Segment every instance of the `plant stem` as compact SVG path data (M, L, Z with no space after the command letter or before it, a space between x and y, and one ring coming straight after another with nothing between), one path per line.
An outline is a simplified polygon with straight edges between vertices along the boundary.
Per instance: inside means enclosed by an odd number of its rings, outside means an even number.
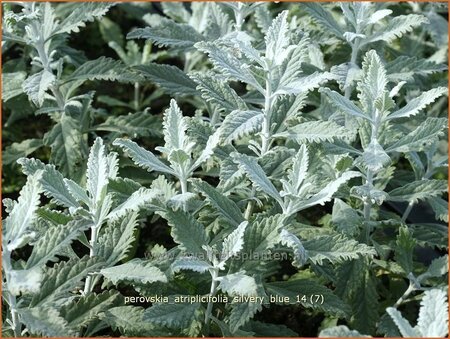
M90 244L90 251L89 255L90 257L94 257L96 255L96 251L95 251L99 229L98 224L95 224L95 225L91 227L91 238L89 242ZM93 288L93 277L89 274L86 279L85 287L84 290L84 294L86 294L92 292Z
M180 178L180 182L182 194L188 193L187 192L187 179L183 178Z
M134 85L134 105L135 111L138 111L140 107L140 103L139 94L140 86L138 82L135 82Z
M53 71L50 65L49 58L47 52L45 48L45 42L42 33L36 23L37 22L32 22L31 27L33 31L37 38L34 44L36 50L42 63L43 68L48 72L53 74ZM60 110L64 112L65 106L65 100L58 86L52 85L50 88L55 98L57 103Z
M12 327L13 327L14 337L19 337L21 334L21 325L17 311L17 303L15 295L14 295L8 291L4 291L7 295L7 303L8 303L11 315ZM7 286L10 286L9 276L8 272L12 270L11 259L11 251L5 248L4 247L2 257L2 263L3 269L5 273L6 283Z
M260 157L263 157L267 153L270 148L271 138L270 131L270 118L272 106L272 92L271 81L270 70L267 71L266 79L265 100L263 112L264 116L261 135L261 150ZM244 217L247 221L250 218L255 202L253 199L256 194L256 187L252 187L251 199L248 203Z
M19 320L18 314L16 310L16 297L11 294L9 294L8 301L9 307L10 305L10 310L12 323L14 335L15 337L19 337L21 334L21 324Z
M235 27L236 31L241 31L242 27L242 25L244 21L242 10L243 5L244 4L240 3L237 5L239 6L239 10L238 11L234 11L236 24Z
M421 180L428 179L432 176L434 170L432 161L428 160L427 169L427 170L423 176ZM402 216L402 222L406 222L407 219L415 203L412 201L410 201Z
M365 234L366 242L370 241L369 240L370 234L370 226L366 223L370 221L370 215L371 211L372 203L370 198L364 200L364 220L366 221ZM366 177L366 183L369 188L373 186L373 174L371 170L367 170Z
M251 216L254 205L254 201L252 200L250 200L247 205L246 210L244 216L245 220L249 220L250 216ZM254 187L252 188L251 197L254 197L256 194L256 188Z
M360 41L359 43L359 38L356 38L354 42L355 43L351 43L351 47L352 51L351 55L350 64L349 62L350 67L354 64L356 64L357 56L358 56ZM349 99L351 95L352 91L352 86L348 86L345 90L344 94L345 98Z
M410 294L416 289L414 285L415 284L410 283L407 290L404 293L397 301L393 306L395 308L396 308L401 305Z
M414 205L414 202L410 201L408 205L402 216L401 222L405 222L411 211Z
M212 279L210 291L209 295L210 297L214 297L217 291L217 284L218 270L219 269L215 268L210 271ZM205 321L204 321L207 327L208 330L209 328L209 322L211 317L213 305L212 301L209 301L207 307L205 314Z

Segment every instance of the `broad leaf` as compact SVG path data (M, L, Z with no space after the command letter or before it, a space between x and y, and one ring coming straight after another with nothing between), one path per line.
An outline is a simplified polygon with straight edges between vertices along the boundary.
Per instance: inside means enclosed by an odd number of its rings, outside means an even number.
M161 325L171 328L179 328L186 329L195 318L196 312L201 306L199 303L181 303L167 304L161 303L163 304L156 304L149 308L144 311L143 320L152 324Z
M45 265L49 261L57 262L60 259L56 256L64 255L67 248L71 243L79 237L82 232L88 229L91 225L87 221L73 220L64 225L59 225L48 228L46 231L33 246L33 250L26 264L26 268L30 269L34 267L40 267Z
M372 257L377 254L374 248L370 247L365 244L359 243L355 240L347 238L341 235L325 235L323 236L319 236L310 240L303 241L303 245L307 252L309 260L318 265L322 265L324 260L328 260L332 263L342 263L343 261L360 258L362 256Z
M205 252L202 247L208 243L208 238L204 226L194 219L192 215L180 210L174 211L169 209L164 215L171 227L171 234L175 242L179 244L181 249L186 251L192 255L203 253Z
M198 91L196 90L197 84L192 80L181 70L175 66L163 64L150 63L145 65L139 65L134 67L141 75L160 86L171 95L198 95Z
M261 190L266 193L273 198L282 206L283 204L281 197L274 185L270 182L260 165L257 163L256 159L246 155L242 154L234 153L232 155L233 159L239 166L248 176L252 183Z
M210 204L223 216L229 221L232 225L237 226L244 220L242 213L236 203L224 195L219 191L215 188L207 183L202 181L196 181L194 184L197 190L201 191L207 198Z
M425 292L421 302L421 306L416 329L419 330L423 337L445 337L448 333L448 309L447 294L445 291L438 289L432 289Z
M167 282L167 278L163 272L158 268L143 260L139 259L135 259L133 260L121 265L102 269L100 272L104 277L116 285L120 282L127 282L141 284L146 284L156 282Z
M416 97L410 101L402 108L388 115L385 119L390 120L400 118L404 118L416 115L427 106L432 103L438 98L443 95L445 95L448 91L448 89L444 87L439 87L430 90L421 94L420 96Z
M218 278L219 283L218 288L224 292L232 296L234 295L257 296L257 287L256 282L254 278L245 274L241 272L230 274Z
M225 143L229 143L235 140L256 132L260 130L263 122L264 117L262 112L258 111L250 110L245 111L235 110L225 117L219 130L221 139L223 139Z
M34 74L30 76L24 81L23 80L22 86L23 92L25 92L34 104L39 107L43 104L45 96L46 91L49 89L56 79L55 75L48 70L44 69L39 72Z
M248 225L248 221L243 221L239 226L224 239L222 248L222 252L220 258L222 263L224 263L230 258L237 254L242 250L244 243L244 236L245 230Z
M204 40L204 37L191 26L186 24L180 24L168 19L162 19L159 25L153 27L149 27L137 29L134 30L127 35L127 39L145 39L150 40L158 46L166 46L184 48L192 47L197 42Z
M134 142L130 140L124 139L116 139L113 143L113 145L121 147L124 151L128 152L129 155L136 164L137 165L149 171L157 171L170 174L175 175L175 173L170 167L166 165L155 156L152 152L148 151L143 148L139 146Z
M408 183L402 187L396 188L388 193L388 200L393 201L404 201L416 203L419 200L424 200L434 196L440 196L442 193L447 191L447 183L445 180L441 180L431 179L432 180L422 179L424 180L415 181Z

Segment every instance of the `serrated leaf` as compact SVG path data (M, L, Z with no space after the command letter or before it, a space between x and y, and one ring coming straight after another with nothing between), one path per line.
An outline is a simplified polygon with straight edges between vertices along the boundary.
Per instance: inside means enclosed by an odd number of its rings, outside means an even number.
M86 2L81 6L77 7L63 20L61 22L51 34L54 35L63 33L78 32L80 27L85 27L85 22L92 21L106 14L109 9L115 4L111 3L91 2Z
M298 337L298 334L286 326L285 325L268 323L253 320L249 322L247 327L251 330L250 331L255 333L255 336L260 337L266 336L269 337Z
M104 312L112 308L121 304L121 296L118 292L110 290L112 291L105 291L99 294L95 294L93 293L79 298L65 305L61 309L61 315L68 323L69 327L75 330L83 326L86 326L94 321Z
M445 337L448 333L448 309L447 292L439 289L426 290L421 301L421 305L416 329L423 335L421 336L431 338L434 337Z
M400 312L396 309L391 307L387 307L386 312L389 314L400 331L403 337L420 337L420 333L412 327L408 321L408 320L404 319Z
M422 15L411 14L409 15L402 15L394 17L387 22L389 22L386 26L381 29L364 41L364 44L370 43L382 40L388 42L392 42L394 39L402 37L404 34L411 31L416 27L420 26L425 23L429 23L426 17Z
M272 22L272 19L271 14L266 5L264 5L256 7L254 15L255 15L255 19L256 23L263 33L267 32Z
M8 284L6 290L14 296L19 296L21 293L28 294L38 293L40 289L43 278L44 278L40 269L41 268L36 268L32 269L17 269L19 270L11 269L6 272L8 279Z
M427 106L435 101L439 97L448 93L448 89L444 87L439 87L430 90L421 94L420 96L416 97L408 102L405 106L398 110L388 115L384 120L390 120L400 118L404 118L416 115Z
M218 278L219 283L218 288L231 296L235 295L252 296L257 296L257 285L255 279L241 272L236 273L230 274Z
M278 214L273 216L269 216L260 220L256 220L248 225L245 231L244 236L244 240L243 253L249 253L262 254L271 249L279 242L279 233L282 226L283 228L284 215Z
M376 281L369 268L368 261L363 258L359 258L346 262L337 269L336 290L336 294L346 301L351 307L352 318L350 324L355 329L362 333L372 333L379 318L378 313L378 295L376 285Z
M299 199L298 202L294 200L294 204L291 206L289 211L291 214L313 206L320 204L322 205L326 202L330 201L338 189L342 185L351 179L360 176L360 173L353 171L346 171L341 176L327 184L325 187L311 197L306 200Z
M244 243L244 236L245 230L248 225L248 221L242 221L236 229L227 236L223 241L222 252L220 258L222 263L225 263L228 259L232 257L241 251L243 247Z
M276 58L277 59L283 51L289 44L289 35L288 33L289 29L287 19L288 11L283 11L272 21L271 25L268 29L265 38L266 48L265 57L274 62L277 62Z
M64 182L69 192L76 200L85 204L89 207L91 206L91 202L85 190L75 182L72 180L63 178Z
M103 17L99 22L99 29L104 41L108 43L110 42L114 42L118 44L119 46L123 46L124 44L124 37L121 30L120 26L116 23L107 17Z
M347 137L350 132L343 127L338 125L332 121L311 121L307 122L301 123L293 127L289 128L287 133L288 137L293 139L300 145L306 142L313 143L318 143L326 141L330 142L336 139L342 139Z
M89 273L94 271L101 267L102 263L96 258L90 258L86 256L81 259L71 259L68 261L56 264L51 268L46 268L45 274L46 278L42 283L39 293L34 295L32 298L29 306L34 307L34 306L51 305L55 304L60 299L68 296L68 292L80 283Z
M199 156L191 167L190 170L192 172L205 162L212 157L220 142L220 134L219 130L217 130L211 135L210 135L207 141L205 146Z
M75 332L70 329L67 322L65 320L56 309L50 308L34 307L32 308L21 308L20 311L21 320L26 326L30 333L50 337L62 337L75 335Z
M98 203L103 198L106 191L106 187L108 183L108 179L109 173L108 164L106 156L106 151L105 147L101 138L96 138L92 147L91 147L88 159L87 166L86 176L87 180L87 189L94 204Z
M377 172L386 167L390 164L391 160L389 156L383 148L376 139L372 139L371 141L364 150L364 152L362 156L362 160L367 168L373 172Z
M102 258L109 265L114 265L125 258L130 250L135 239L134 235L137 225L137 220L138 212L130 212L112 222L110 221L107 225L102 227L98 240L98 245L96 255Z
M419 200L425 200L431 197L436 196L440 196L442 193L447 191L447 182L444 180L438 180L432 179L430 180L424 179L422 180L414 181L406 184L402 187L396 188L388 193L388 201L404 201L416 203Z
M157 171L170 174L175 175L175 173L170 167L166 165L161 161L151 152L146 150L138 145L134 142L130 140L124 139L116 139L113 143L113 145L121 147L125 152L126 150L136 165L145 169L150 172L153 171Z
M396 243L395 254L395 260L402 268L406 274L413 272L413 251L415 247L416 243L411 233L407 227L399 227L399 233L397 237Z
M441 198L436 197L432 197L426 200L428 201L428 202L431 206L435 214L435 218L438 220L445 221L443 222L448 222L448 202L445 200Z
M432 261L427 270L427 271L417 277L417 279L420 283L426 279L434 277L439 277L443 276L448 273L448 255L443 255L445 256L439 257L437 258Z
M208 54L215 68L225 75L229 76L242 82L250 84L262 93L264 90L249 70L246 64L242 62L227 50L220 47L216 44L212 43L207 43L203 42L196 44L196 48L201 51Z
M347 317L350 313L350 309L347 304L326 287L310 279L296 279L286 281L272 282L264 284L267 292L273 295L284 297L289 297L290 301L290 304L297 304L297 295L301 294L307 296L307 301L299 300L300 304L305 307L310 308L340 317ZM323 304L319 303L311 303L309 296L318 294L323 296Z
M196 255L194 254L205 253L202 247L208 243L208 238L204 226L194 219L192 215L180 210L174 211L169 209L164 215L171 227L171 234L175 242L179 244L181 249L186 251L190 254Z
M192 303L188 304L182 303L175 303L173 304L156 304L149 308L144 311L143 320L152 324L161 325L166 326L170 328L187 328L195 318L196 312L202 305L198 303Z
M158 192L154 190L141 187L136 191L127 199L121 204L115 208L107 215L110 220L116 220L123 216L127 213L137 211L146 204L157 197Z
M312 239L303 241L303 245L307 252L309 260L318 265L322 265L324 260L328 260L332 263L341 263L348 260L360 258L360 256L374 257L377 253L374 248L367 246L366 244L360 243L355 240L347 238L341 235L323 235Z
M45 69L41 71L30 76L22 83L22 87L23 91L27 94L29 98L36 106L41 107L44 101L45 93L51 86L56 79L55 75L46 69Z
M75 208L80 207L78 203L70 193L65 184L64 179L61 173L57 171L53 165L47 165L36 159L31 159L21 158L18 162L22 167L22 171L27 175L33 175L42 169L42 175L40 180L45 195L56 200L57 203L66 207L71 207Z
M332 222L337 231L347 236L352 237L356 235L359 231L359 228L362 224L363 218L359 215L357 211L352 208L342 200L335 198L332 213Z
M322 93L326 95L329 99L331 104L335 107L340 110L344 113L371 121L371 118L368 116L351 101L338 93L329 89L324 87L319 90Z
M99 131L118 132L123 133L131 137L162 137L161 121L159 117L145 112L138 112L136 113L130 113L126 115L114 116L109 116L104 123L102 123L94 127L94 131Z
M243 99L228 85L226 81L223 81L219 78L213 74L204 74L198 73L191 76L197 84L197 88L202 94L202 96L206 101L215 103L218 105L219 109L223 109L228 112L236 110L240 110L244 111L247 110L247 106Z
M155 83L161 87L171 95L198 95L198 91L196 90L197 84L192 80L181 70L177 66L162 64L150 63L145 65L139 65L134 67L141 75Z
M178 258L172 263L171 268L173 272L177 272L181 270L190 270L196 272L203 273L214 267L207 263L207 262L194 257L181 257L179 258Z
M20 142L13 143L5 148L2 157L2 163L5 165L14 164L19 158L26 157L37 150L43 146L42 139L27 139Z
M314 21L321 25L335 35L340 38L344 35L344 31L336 21L330 13L323 8L322 4L310 3L305 3L304 6L307 11L312 17Z
M414 80L414 75L425 76L435 73L440 72L447 70L447 66L443 64L438 64L434 62L423 59L417 59L416 57L400 56L394 60L386 64L386 70L388 75L388 79L396 83L403 81L410 81Z
M64 83L77 82L76 87L78 87L83 82L89 80L104 80L109 81L132 82L139 81L140 79L138 75L134 75L127 70L125 65L120 60L116 60L102 56L100 58L93 60L89 60L76 69L70 76L64 79Z
M262 310L262 304L255 302L248 302L246 303L237 303L233 304L233 307L230 313L229 320L229 329L231 333L238 333L240 327L247 323L249 320L253 318L256 313Z
M42 191L42 187L39 182L41 173L39 172L28 177L26 183L20 191L20 195L12 210L3 222L2 235L3 233L2 246L5 251L7 246L10 251L14 250L19 244L21 238L23 238L30 229L36 218L36 213L40 200L40 195Z
M185 120L179 107L173 98L170 102L170 107L165 111L163 121L165 146L169 151L176 150L185 150L188 141L186 134L187 125Z
M330 327L320 331L319 336L321 338L335 338L340 337L338 338L347 337L369 337L371 336L364 335L355 330L350 330L347 326L343 325L339 325L339 326Z
M296 80L288 83L283 84L276 90L275 94L279 95L280 94L292 94L296 95L309 92L319 87L324 82L335 78L331 73L325 72L314 72L313 74L302 77L296 77Z
M167 3L161 3L162 8L165 14L171 18L176 21L187 22L189 21L191 17L191 13L185 8L183 3L165 2Z
M33 246L33 250L26 264L27 269L44 266L49 261L57 262L58 260L57 255L64 255L64 252L67 248L80 234L91 226L90 223L83 220L73 220L64 225L58 225L47 229L46 231Z
M66 114L62 114L60 121L44 136L44 144L51 147L51 160L60 168L61 172L70 178L74 178L77 164L79 163L82 158L81 146L82 144L82 135L79 122Z
M358 85L359 95L359 99L367 113L371 116L373 121L377 119L375 115L374 108L375 107L381 111L387 110L384 103L381 108L376 107L378 100L384 100L387 93L386 89L387 83L387 78L384 66L375 50L370 50L365 54L362 66L362 78Z
M12 98L13 98L23 93L22 85L26 78L27 73L23 71L17 72L6 72L2 74L2 100L5 102Z
M447 127L448 123L447 119L443 118L437 118L429 117L417 128L403 137L398 140L393 144L389 146L386 150L388 152L417 152L422 151L428 146L434 143L440 137L444 135L444 131Z
M101 319L115 330L119 329L122 334L132 337L137 336L148 337L156 335L161 336L168 335L168 331L167 328L159 329L155 328L155 326L143 321L144 310L142 307L130 306L121 306L117 307L114 307L99 315Z
M283 202L280 195L278 191L275 187L269 180L261 167L254 158L243 154L235 153L231 155L233 159L246 174L256 187L266 193L273 198L283 207Z
M241 211L234 201L228 198L215 188L207 183L202 181L196 181L194 184L195 188L203 193L207 198L210 204L223 216L229 221L232 225L237 226L244 221Z
M127 282L141 284L146 284L156 282L167 282L167 278L165 274L158 268L152 265L152 264L141 259L134 259L121 265L105 268L101 270L100 269L100 273L107 279L116 285L120 282Z
M158 46L166 46L182 48L188 48L193 46L196 42L203 41L205 38L190 25L177 23L169 19L163 18L157 26L141 28L133 30L127 35L127 39L145 39L150 40Z
M279 236L281 244L290 247L293 251L293 255L294 259L292 263L294 267L301 268L305 264L308 258L308 254L304 247L302 243L298 237L293 234L285 229L282 229Z
M300 78L305 77L303 67L304 63L309 62L308 53L308 48L310 48L311 44L309 37L305 36L293 47L289 47L283 51L280 51L280 55L275 63L280 65L279 69L276 69L276 73L272 81L274 82L273 89L275 93L280 89L286 86L288 88ZM301 93L306 93L309 91L305 89L306 90L300 90Z
M262 112L249 110L245 111L236 110L227 115L224 120L219 130L220 132L220 138L224 140L225 143L230 143L236 139L241 138L250 134L256 132L260 130L263 122L264 117Z

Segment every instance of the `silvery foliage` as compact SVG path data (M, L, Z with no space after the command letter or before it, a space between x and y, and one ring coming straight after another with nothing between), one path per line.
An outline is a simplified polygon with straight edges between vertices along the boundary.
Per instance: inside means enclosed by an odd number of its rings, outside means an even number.
M122 286L144 295L258 297L266 301L270 294L295 300L298 293L323 295L323 304L300 299L301 306L325 318L320 336L332 337L380 335L414 337L447 335L447 302L445 292L448 256L437 257L427 268L417 260L415 251L419 246L446 250L447 229L437 221L448 221L447 203L443 198L448 186L442 170L447 167L446 147L445 84L436 87L428 78L446 70L439 45L428 60L411 57L402 49L418 39L414 30L425 30L436 44L435 7L424 4L424 14L393 15L387 4L355 3L333 4L290 4L275 16L265 3L192 3L189 9L181 3L162 3L164 15L147 14L142 18L150 26L131 30L125 53L124 42L112 36L109 46L115 50L123 62L103 58L81 64L69 75L63 72L64 58L58 58L56 36L77 32L84 22L105 15L111 4L94 3L78 8L58 21L50 4L27 3L21 13L5 12L4 44L15 42L32 47L34 74L8 74L24 79L22 88L9 88L4 94L5 101L24 92L41 113L50 114L56 123L43 142L52 148L52 164L22 157L19 162L28 178L17 201L4 200L7 216L3 222L3 297L8 307L7 326L16 337L24 333L52 336L91 336L108 326L126 336L258 336L274 333L278 336L299 336L287 326L254 321L255 314L271 307L269 303L154 303L146 308L124 304ZM133 130L109 144L97 137L88 151L86 122L93 95L74 95L85 80L107 80L132 82L137 90L129 108L144 116L139 85L151 81L173 98L162 115L164 145L149 150L130 139L138 137ZM174 247L153 246L150 258L130 258L129 253L136 239L139 216L167 221ZM108 150L116 145L126 164L145 170L147 188L125 170L119 177L119 154ZM433 209L436 221L426 223L411 222L410 213L418 203ZM184 59L184 69L161 63L149 53L152 44L164 48L163 55ZM416 327L412 327L398 308L417 299L422 299ZM296 274L276 282L281 265L272 254L286 254ZM15 261L12 254L27 243L33 247L29 259ZM347 62L335 64L332 56L337 46L347 52ZM121 121L112 120L102 125L105 131L116 131ZM196 109L194 116L184 115L181 108L192 104ZM73 249L75 240L86 248L85 257ZM392 296L380 280L398 286ZM119 30L114 23L103 21L103 30ZM146 40L142 53L132 39ZM40 143L27 141L22 146L34 150ZM118 104L111 98L102 98L110 105ZM391 212L400 206L401 213Z

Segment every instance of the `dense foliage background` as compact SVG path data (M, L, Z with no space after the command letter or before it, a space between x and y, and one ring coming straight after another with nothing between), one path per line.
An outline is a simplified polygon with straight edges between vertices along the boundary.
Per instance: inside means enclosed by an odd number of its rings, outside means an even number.
M448 8L446 3L144 3L3 3L2 76L2 129L3 295L3 336L12 336L328 336L445 336L447 332L448 211L447 206ZM262 297L266 302L173 304L126 301L129 296L166 296L193 295ZM237 258L238 253L269 252L268 259L254 261ZM270 301L270 296L288 297L291 302ZM186 258L186 253L205 256L200 260ZM274 260L273 254L288 254L283 260Z

